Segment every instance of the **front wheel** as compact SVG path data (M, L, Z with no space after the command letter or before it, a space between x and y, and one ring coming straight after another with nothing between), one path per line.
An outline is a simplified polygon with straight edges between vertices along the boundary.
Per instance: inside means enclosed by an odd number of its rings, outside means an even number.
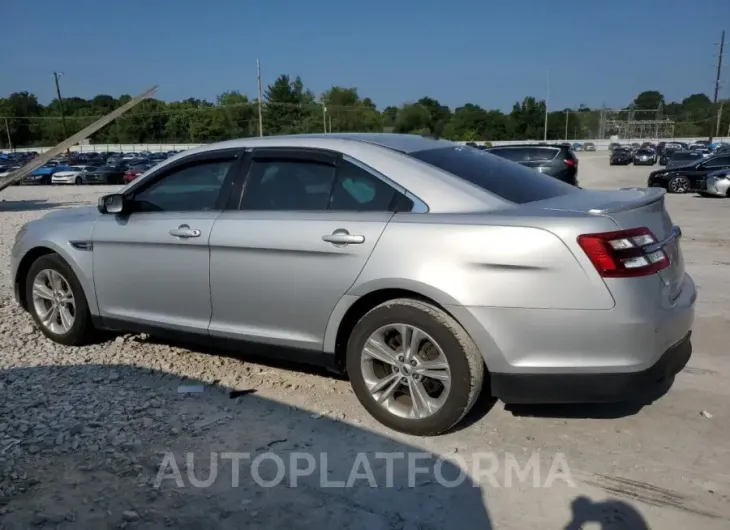
M690 182L688 178L681 176L673 177L669 182L667 187L669 192L678 194L687 193L690 189Z
M43 334L55 342L70 346L78 346L86 344L92 339L94 332L86 299L82 287L70 266L58 254L49 254L41 257L32 264L26 279L26 299L31 316Z
M359 401L373 417L386 426L397 431L413 435L429 436L441 434L456 425L471 409L482 388L485 371L484 362L475 344L463 328L446 312L425 302L409 299L398 299L386 302L369 311L356 325L348 341L346 364L352 387Z
M83 182L82 178L80 177L76 177L75 182L76 185L81 185Z

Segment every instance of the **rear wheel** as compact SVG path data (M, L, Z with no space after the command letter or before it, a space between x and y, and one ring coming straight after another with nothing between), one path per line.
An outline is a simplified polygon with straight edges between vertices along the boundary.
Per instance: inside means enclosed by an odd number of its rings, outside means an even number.
M454 426L469 412L482 388L485 370L483 360L476 346L462 327L444 311L425 302L409 299L397 299L382 304L369 311L356 325L348 342L346 364L351 383L356 396L369 413L387 427L407 434L427 436L440 434Z
M687 193L690 188L690 182L688 178L683 176L678 176L672 178L669 182L667 188L669 192L674 193Z
M32 264L28 273L25 286L28 308L35 323L46 336L55 342L71 346L78 346L86 344L91 341L94 335L94 330L84 292L76 276L70 266L58 254L49 254L41 257Z

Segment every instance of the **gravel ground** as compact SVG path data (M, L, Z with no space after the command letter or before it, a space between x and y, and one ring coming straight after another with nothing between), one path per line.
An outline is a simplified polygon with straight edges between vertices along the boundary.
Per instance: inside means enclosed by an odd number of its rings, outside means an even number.
M85 349L58 346L43 338L13 301L7 264L14 234L22 224L53 209L89 203L115 188L52 188L14 187L4 191L0 205L0 417L0 528L308 528L376 529L499 528L598 528L727 529L730 524L730 406L730 367L726 346L730 341L730 260L726 227L730 201L669 196L669 211L685 232L683 246L688 269L700 287L693 359L666 395L646 407L505 407L482 398L462 429L438 438L420 439L391 432L372 421L355 400L347 382L324 373L289 365L258 364L249 358L188 349L140 336L119 336ZM420 451L447 459L442 474L452 478L458 471L452 461L467 467L471 476L458 487L443 488L432 469L409 484L405 465L397 460L389 477L378 452L414 453ZM648 168L609 167L606 152L581 156L581 183L587 187L608 188L644 184ZM264 460L259 479L250 463L242 462L238 485L230 462L219 452L246 452L252 458L272 452L284 459L286 479L270 488L260 483L276 475L272 460ZM524 466L533 453L539 455L540 480L508 484L503 465L511 458ZM361 477L348 488L321 486L322 479L348 480L359 451L367 454L377 488ZM314 453L316 472L292 482L290 456L297 453ZM495 458L500 466L496 481L476 476L477 453ZM562 453L571 476L549 484L549 467ZM158 474L166 454L175 456L166 479L160 483ZM201 384L203 392L179 393L180 385ZM209 475L216 479L207 487L192 486ZM169 478L178 467L182 481Z

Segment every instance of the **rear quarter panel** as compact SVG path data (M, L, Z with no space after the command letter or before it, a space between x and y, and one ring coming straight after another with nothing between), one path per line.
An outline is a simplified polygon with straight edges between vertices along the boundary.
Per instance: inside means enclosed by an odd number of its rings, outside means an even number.
M379 289L392 288L410 289L432 298L443 305L482 306L510 308L607 310L614 306L614 301L605 284L587 260L580 260L574 253L575 230L564 219L554 230L535 227L538 223L528 219L532 226L511 224L509 219L490 222L489 216L465 216L462 222L455 222L459 216L425 216L416 214L397 214L387 227L361 274L348 294L360 296Z

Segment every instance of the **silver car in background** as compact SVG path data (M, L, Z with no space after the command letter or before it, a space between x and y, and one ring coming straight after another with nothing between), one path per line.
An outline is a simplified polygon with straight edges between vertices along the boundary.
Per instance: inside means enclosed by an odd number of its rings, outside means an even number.
M619 401L630 399L681 370L689 358L696 291L683 263L679 228L672 224L661 189L582 190L478 149L420 136L388 134L325 134L244 139L203 146L172 157L115 194L102 197L97 208L62 209L25 225L16 238L11 259L16 298L46 336L64 345L81 345L93 339L97 330L144 332L227 346L240 351L314 362L348 373L357 398L376 419L393 429L416 435L437 435L463 419L483 389L508 403L540 403Z
M730 169L723 169L709 173L705 179L703 189L697 191L702 195L721 197L730 197Z
M84 174L96 168L94 166L84 165L73 165L75 166L70 166L68 170L58 172L53 174L51 178L51 184L75 184L79 185L84 183Z

